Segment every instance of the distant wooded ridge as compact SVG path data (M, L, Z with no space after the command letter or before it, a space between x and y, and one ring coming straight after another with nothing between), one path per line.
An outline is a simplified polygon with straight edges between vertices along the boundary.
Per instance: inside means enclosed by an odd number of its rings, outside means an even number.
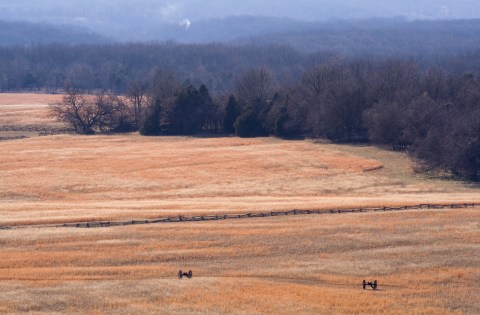
M143 24L132 25L126 29L120 28L105 32L91 24L88 28L69 25L58 25L38 23L0 21L0 45L28 45L34 43L59 43L72 44L87 43L128 42L162 41L171 40L183 43L201 43L222 42L288 45L295 49L303 51L333 51L342 53L359 55L364 54L434 54L476 48L480 47L480 20L457 20L411 21L401 18L353 20L339 20L323 22L307 22L285 18L250 16L235 16L196 21L187 28L183 24L162 22L157 25L148 27Z
M42 23L16 22L9 22L0 20L0 46L27 45L45 43L53 43L76 44L88 43L92 44L97 43L105 43L109 41L106 37L96 34L88 29L77 27L70 25L61 25L61 26Z
M205 84L213 93L231 89L234 84L233 80L236 75L251 68L264 66L272 71L275 82L280 84L298 80L306 69L336 58L399 59L414 61L422 69L437 67L453 73L476 72L480 70L480 20L434 21L407 22L403 19L373 19L361 21L342 21L317 24L277 18L245 17L210 20L210 27L205 27L206 33L232 36L241 32L249 33L248 27L255 29L265 29L260 25L268 25L270 33L221 43L197 44L186 44L173 41L140 43L114 43L105 38L88 32L83 29L17 22L0 22L0 92L30 90L56 91L67 82L74 82L78 88L86 90L108 90L124 94L130 82L153 76L157 69L170 69L193 84ZM188 33L182 30L184 34L196 34L193 27ZM190 37L202 38L201 34ZM315 29L315 24L324 30ZM282 30L278 34L273 30ZM222 22L230 27L223 27Z
M122 40L130 38L137 38L148 33L152 34L161 31L162 25L167 23L178 25L182 19L189 19L192 23L191 28L194 29L200 22L212 19L226 19L230 16L270 16L274 18L284 17L304 21L324 21L330 19L363 19L375 17L389 18L396 17L405 17L409 19L465 19L480 18L480 3L476 0L457 0L453 1L437 0L311 0L284 0L280 1L264 0L244 0L240 2L231 0L211 0L207 1L189 0L176 1L172 0L60 0L24 0L20 1L0 0L0 19L9 20L13 19L34 22L46 22L56 24L72 24L89 28L99 33Z

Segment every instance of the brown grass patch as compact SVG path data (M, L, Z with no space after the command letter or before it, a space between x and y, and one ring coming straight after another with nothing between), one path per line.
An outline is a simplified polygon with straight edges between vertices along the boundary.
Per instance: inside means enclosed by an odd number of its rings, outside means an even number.
M50 312L69 313L74 312L123 314L134 313L200 313L321 314L325 313L344 314L479 314L480 246L480 213L473 209L456 210L333 215L266 219L110 228L94 230L56 229L35 229L4 231L0 235L0 291L0 311L5 312ZM362 291L361 284L363 278L380 281L380 292ZM180 269L193 269L194 279L178 280L175 273Z
M55 136L0 143L0 224L53 223L92 220L114 220L162 217L168 215L230 213L301 209L315 209L343 207L397 205L426 203L480 201L479 190L465 187L460 183L435 181L415 176L409 167L408 159L400 154L371 148L315 144L307 141L284 141L271 138L255 139L222 138L208 139L173 137L150 138L134 135L115 136ZM372 159L377 152L380 159ZM376 172L364 172L376 168Z
M41 94L18 94L0 93L0 126L52 126L59 127L63 126L51 117L50 118L48 105L61 100L62 95Z
M38 94L20 93L22 94L16 93L0 93L0 103L2 106L17 105L44 105L48 104L53 103L60 100L64 96L57 94Z

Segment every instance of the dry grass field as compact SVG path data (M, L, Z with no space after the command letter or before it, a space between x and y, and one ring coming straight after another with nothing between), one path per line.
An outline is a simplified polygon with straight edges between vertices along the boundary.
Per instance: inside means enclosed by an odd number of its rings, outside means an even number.
M167 314L430 314L480 314L480 214L478 209L455 210L304 216L209 222L185 223L93 229L49 228L0 231L0 313L16 313ZM362 290L361 280L379 280L379 291ZM179 269L193 269L194 278L178 280L176 274Z
M62 95L40 94L16 94L0 93L0 126L8 125L9 126L15 125L16 126L46 126L57 126L60 124L48 115L48 104L54 103L61 100Z
M249 139L225 138L146 137L130 134L107 136L50 136L0 142L0 226L21 226L10 230L0 230L0 313L46 313L133 314L145 313L192 314L480 314L480 214L478 209L419 210L390 213L337 214L206 222L160 224L93 229L51 228L44 224L99 220L126 220L180 215L236 213L299 209L348 208L362 206L387 206L432 203L480 202L479 185L427 177L413 172L411 161L403 154L366 146L343 146L302 141L286 141L270 138ZM379 280L380 291L362 290L361 280ZM178 269L193 269L194 279L176 279ZM30 123L36 116L9 121L0 114L7 124ZM9 102L0 102L0 109L16 105L14 96Z
M221 138L205 139L174 137L142 137L137 135L97 136L88 137L63 135L12 141L0 142L0 225L74 222L78 221L155 218L167 215L229 213L343 207L398 205L426 203L472 202L480 201L478 189L461 183L427 179L413 174L407 158L400 154L367 147L348 147L312 143L308 141L284 141L271 138L255 139Z

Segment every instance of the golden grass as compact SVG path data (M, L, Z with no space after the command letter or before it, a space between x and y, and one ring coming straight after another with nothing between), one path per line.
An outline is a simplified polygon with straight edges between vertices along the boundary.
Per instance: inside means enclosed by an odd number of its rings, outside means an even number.
M56 121L49 114L48 104L51 104L61 100L62 95L41 94L24 94L0 93L0 126L30 126L34 125L39 126L61 126L61 124Z
M166 215L249 212L279 210L414 204L430 202L451 202L480 201L478 189L466 187L460 183L429 180L414 175L408 165L408 159L400 154L362 147L347 147L312 143L308 141L284 141L271 138L253 139L224 138L208 139L173 137L152 138L135 135L105 136L69 136L65 135L30 139L0 143L0 225L69 222L87 220L111 220L162 217ZM366 152L373 156L378 153L379 160L365 157Z
M59 101L64 96L59 94L47 94L25 93L0 93L0 103L2 106L17 105L47 105Z
M454 210L285 217L246 220L123 227L99 229L25 229L5 231L0 234L0 312L89 313L130 314L134 313L285 314L478 314L480 310L479 296L480 288L480 213L474 209ZM380 291L362 291L361 282L364 278L379 281ZM179 269L193 269L194 279L178 280L175 275Z

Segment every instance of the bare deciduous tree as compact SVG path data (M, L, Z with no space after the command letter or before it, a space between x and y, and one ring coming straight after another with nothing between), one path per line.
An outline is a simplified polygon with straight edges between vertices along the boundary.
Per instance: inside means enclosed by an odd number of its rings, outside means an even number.
M147 91L148 91L146 82L140 80L136 80L130 84L128 90L127 95L131 104L132 104L134 113L134 121L137 128L140 126L141 118L142 120L143 110L145 106L148 102L147 97Z
M262 67L257 69L251 69L237 79L236 83L236 87L238 99L242 102L247 104L259 101L265 101L271 96L272 82L272 76L270 72L267 68Z
M76 132L83 134L92 134L98 131L104 131L117 128L120 121L123 122L128 115L125 105L117 96L101 94L95 96L85 95L81 90L67 86L66 89L66 94L60 102L50 105L50 109L52 116L66 124Z
M151 93L152 103L163 103L167 100L175 96L175 94L180 90L180 84L176 76L172 71L160 69L161 70L157 70L153 79L152 85L150 93Z

